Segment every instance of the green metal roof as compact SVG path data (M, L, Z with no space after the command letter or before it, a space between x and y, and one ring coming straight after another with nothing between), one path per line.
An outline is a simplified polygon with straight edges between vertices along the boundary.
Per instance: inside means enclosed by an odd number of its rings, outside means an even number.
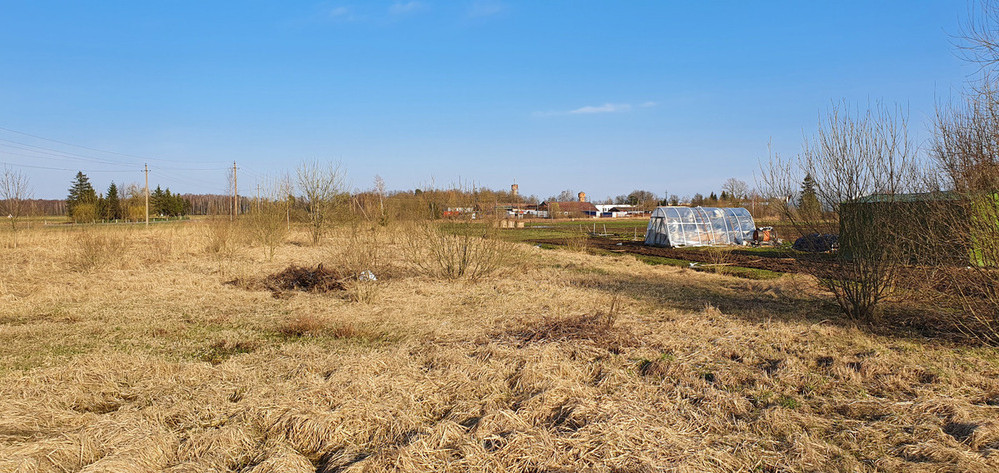
M942 200L960 200L961 196L952 192L930 192L928 193L885 194L874 194L858 198L851 201L848 203L874 203L897 202L922 202Z

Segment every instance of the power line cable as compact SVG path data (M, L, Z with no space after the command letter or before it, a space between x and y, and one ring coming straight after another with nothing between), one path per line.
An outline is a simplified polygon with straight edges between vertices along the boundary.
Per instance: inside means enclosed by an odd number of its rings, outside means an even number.
M109 161L56 150L0 138L0 142L0 146L22 150L40 154L52 156L52 158L44 156L36 156L43 159L66 159L97 162L103 164L113 164L118 165L126 163L113 161Z
M144 161L176 162L177 161L167 159L159 158L144 157L131 154L105 150L90 147L44 137L3 127L0 127L0 130L42 140L88 150L103 153L121 156ZM191 164L196 164L193 162L188 162ZM202 165L204 162L200 162Z
M102 170L86 169L82 170L78 169L62 168L44 166L30 165L0 161L0 164L20 167L42 169L50 170L71 171L69 172L78 171L85 171L89 173L104 172L122 173L123 172L130 172L133 170Z

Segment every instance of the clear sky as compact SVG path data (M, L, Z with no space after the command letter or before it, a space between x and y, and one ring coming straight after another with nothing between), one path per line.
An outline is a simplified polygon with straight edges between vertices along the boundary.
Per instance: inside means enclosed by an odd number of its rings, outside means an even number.
M29 176L36 198L63 198L76 170L86 171L97 188L142 181L142 163L150 163L150 183L181 192L224 192L233 160L238 162L241 193L251 194L258 179L293 170L303 160L340 160L352 188L369 189L377 173L390 189L469 184L501 189L517 181L522 194L544 198L563 189L583 190L597 200L639 189L680 194L717 192L726 178L737 177L751 183L770 142L783 154L799 151L803 134L815 129L820 112L843 99L864 106L876 99L908 107L912 135L921 143L928 139L935 103L955 97L975 69L961 60L953 43L969 10L965 1L829 1L747 2L436 0L325 2L256 1L0 1L0 162L12 164Z

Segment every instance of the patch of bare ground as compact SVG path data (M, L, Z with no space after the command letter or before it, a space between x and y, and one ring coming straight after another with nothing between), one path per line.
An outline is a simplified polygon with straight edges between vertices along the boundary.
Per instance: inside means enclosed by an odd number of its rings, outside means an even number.
M282 245L270 261L248 250L222 273L213 259L188 243L200 233L183 227L126 233L131 260L81 272L67 267L55 248L71 237L57 233L25 232L16 254L3 254L18 265L0 265L0 338L0 472L29 471L309 472L358 471L995 471L999 466L999 354L993 349L862 330L840 322L826 305L811 303L815 281L798 277L753 281L641 263L629 257L600 257L574 252L520 249L518 270L474 281L408 275L391 278L368 303L317 291L281 299L222 283L233 278L261 281L288 268L331 267L324 247ZM168 252L148 250L144 241L174 241Z

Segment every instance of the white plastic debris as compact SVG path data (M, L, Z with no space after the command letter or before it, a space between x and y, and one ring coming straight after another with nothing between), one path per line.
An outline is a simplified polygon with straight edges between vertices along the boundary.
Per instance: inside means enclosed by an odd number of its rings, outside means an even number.
M360 281L377 281L377 279L375 275L369 270L364 270L359 274L358 279Z

